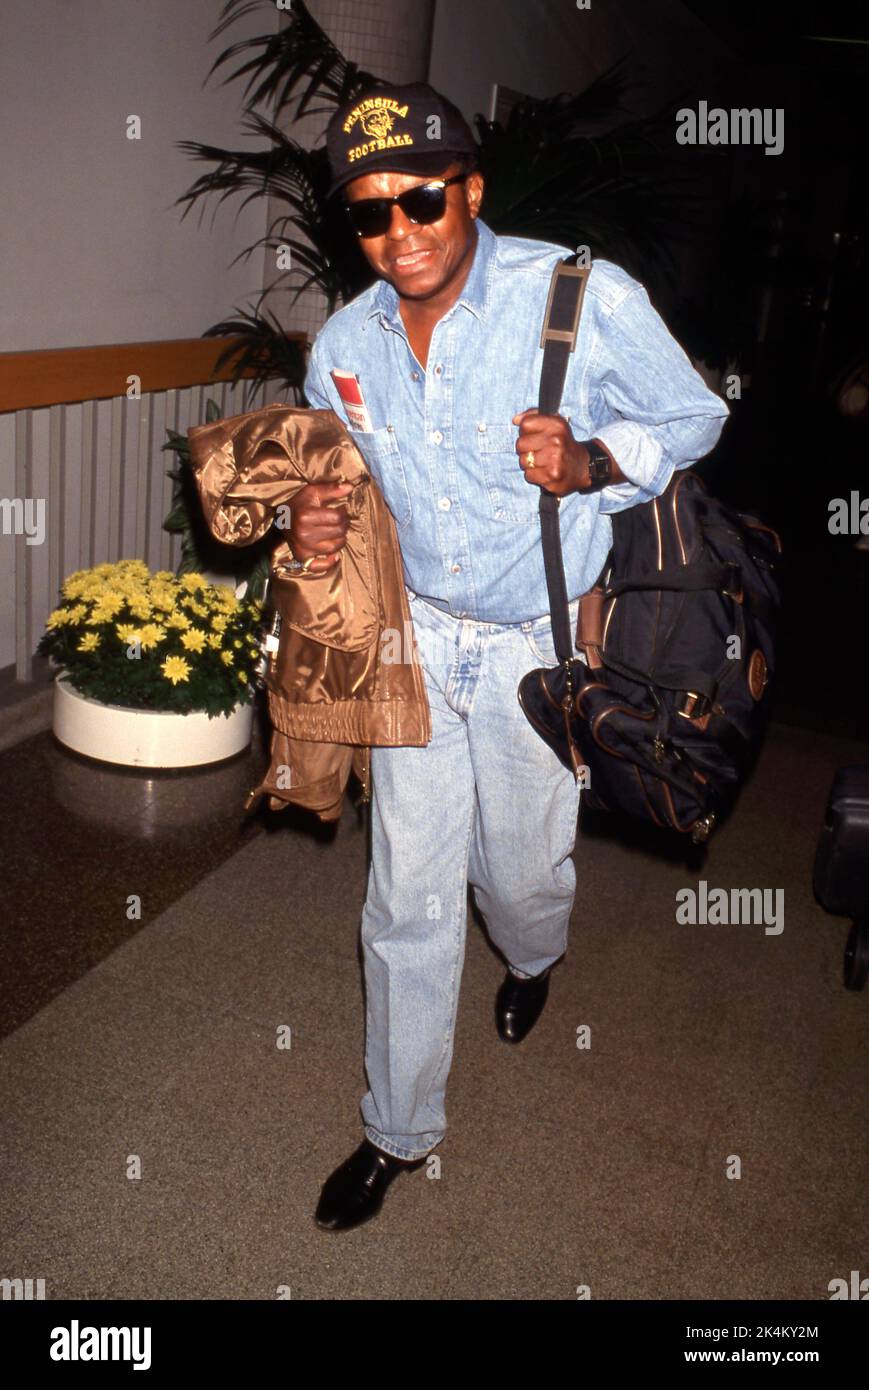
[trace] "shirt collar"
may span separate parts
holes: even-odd
[[[484,319],[489,307],[497,244],[497,235],[478,217],[475,223],[477,231],[477,244],[469,273],[456,305],[463,305],[479,319]],[[370,307],[363,321],[363,329],[374,316],[380,316],[388,323],[397,325],[399,321],[399,297],[393,286],[382,278],[377,283]]]

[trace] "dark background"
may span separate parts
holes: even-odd
[[[828,528],[830,500],[856,491],[869,498],[869,409],[859,416],[844,414],[836,398],[843,379],[862,364],[869,370],[869,195],[869,23],[853,8],[833,5],[785,6],[687,0],[691,9],[725,38],[736,58],[722,73],[720,105],[784,107],[785,151],[775,158],[741,146],[722,149],[710,162],[726,195],[717,203],[717,227],[713,227],[704,309],[752,326],[744,342],[744,386],[717,448],[698,468],[720,497],[756,514],[779,531],[785,548],[785,603],[775,713],[780,720],[859,737],[869,736],[866,693],[869,670],[869,550],[856,549],[856,536],[832,536]],[[689,317],[683,311],[680,336],[690,350]]]

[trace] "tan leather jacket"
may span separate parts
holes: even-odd
[[[276,520],[276,509],[309,483],[349,482],[355,488],[340,505],[346,505],[351,523],[339,563],[325,574],[293,574],[285,568],[292,558],[287,541],[278,542],[271,556],[270,598],[282,618],[279,651],[270,658],[266,681],[272,725],[271,764],[262,782],[249,793],[246,806],[268,793],[270,810],[296,804],[313,811],[323,820],[338,819],[351,767],[368,797],[370,745],[427,745],[431,736],[430,710],[419,662],[413,658],[413,632],[394,520],[362,456],[340,419],[332,411],[295,408],[279,403],[187,430],[192,468],[208,524],[216,539],[231,545],[249,545],[263,537]]]

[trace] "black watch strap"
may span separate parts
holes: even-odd
[[[605,447],[598,441],[594,439],[582,441],[589,453],[589,470],[592,486],[591,491],[601,490],[610,483],[612,476],[612,457]]]

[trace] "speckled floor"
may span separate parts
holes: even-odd
[[[701,876],[711,885],[784,888],[785,930],[768,936],[761,926],[688,926],[675,923],[675,892],[698,880],[681,865],[600,837],[580,837],[576,853],[580,885],[568,957],[554,974],[550,1002],[537,1028],[518,1049],[499,1042],[492,1003],[504,969],[477,925],[470,929],[439,1176],[421,1170],[398,1179],[375,1223],[343,1235],[321,1233],[311,1219],[320,1184],[359,1141],[364,1013],[357,936],[366,869],[365,835],[349,807],[334,840],[283,819],[238,829],[236,770],[218,769],[154,810],[142,790],[57,757],[46,734],[2,755],[4,835],[13,839],[13,925],[4,929],[4,965],[11,973],[10,1032],[1,1045],[3,1226],[0,1259],[3,1275],[45,1279],[47,1298],[270,1299],[286,1284],[294,1299],[575,1299],[582,1284],[598,1299],[826,1299],[830,1280],[869,1268],[866,1232],[869,1137],[865,1077],[868,994],[845,991],[840,980],[846,924],[826,917],[811,896],[811,862],[828,786],[837,764],[869,760],[869,747],[776,725],[738,816],[721,831]],[[143,921],[125,920],[126,894],[142,893]],[[292,1029],[290,1049],[275,1046],[282,1024]],[[590,1027],[591,1048],[576,1048],[579,1026]]]

